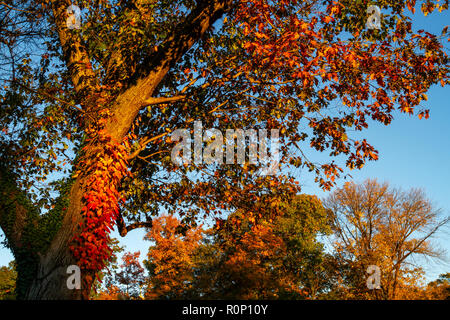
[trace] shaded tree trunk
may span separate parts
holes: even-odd
[[[69,252],[65,253],[61,253],[50,251],[46,255],[47,257],[38,263],[35,278],[30,284],[23,298],[29,300],[69,300],[88,299],[90,290],[90,284],[83,281],[81,289],[70,289],[67,285],[67,281],[70,274],[67,273],[67,269],[69,265],[74,264],[73,258]]]
[[[33,300],[38,299],[49,300],[58,299],[88,299],[92,284],[92,280],[88,281],[86,277],[89,276],[91,280],[95,275],[81,271],[80,276],[81,284],[80,289],[70,288],[67,283],[72,273],[68,272],[68,266],[77,266],[77,262],[73,256],[69,246],[77,230],[76,226],[80,220],[81,191],[79,186],[75,185],[73,188],[70,210],[63,219],[61,227],[56,234],[47,252],[43,255],[39,255],[35,270],[35,275],[26,292],[24,298]]]
[[[7,239],[7,246],[11,249],[17,264],[18,279],[16,289],[18,299],[44,300],[51,299],[87,299],[92,285],[92,281],[87,281],[88,274],[81,273],[81,289],[68,289],[67,278],[72,275],[67,273],[68,266],[77,264],[69,248],[71,241],[76,233],[78,225],[81,221],[81,201],[83,192],[79,182],[75,182],[71,187],[70,192],[61,195],[57,202],[56,208],[41,216],[34,206],[27,194],[19,190],[15,182],[15,177],[4,168],[0,168],[0,226],[4,232]],[[61,207],[67,203],[72,204],[67,208]],[[51,218],[54,223],[47,223]]]

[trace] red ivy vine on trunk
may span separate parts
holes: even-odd
[[[108,114],[108,110],[104,110],[99,121],[99,128],[87,130],[88,138],[86,142],[103,146],[97,152],[89,154],[80,164],[81,169],[87,168],[90,173],[85,183],[86,192],[83,197],[85,205],[82,209],[83,220],[80,224],[81,232],[73,238],[72,252],[82,270],[97,271],[102,269],[111,256],[112,250],[108,245],[110,241],[109,233],[113,230],[115,222],[119,214],[119,205],[125,201],[120,195],[118,188],[122,179],[129,174],[127,159],[129,146],[128,137],[124,138],[123,144],[112,141],[111,137],[104,129]],[[83,150],[87,150],[93,146],[85,146]],[[77,175],[82,171],[78,170]]]

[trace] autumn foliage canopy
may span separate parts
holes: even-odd
[[[448,85],[448,58],[442,43],[448,34],[434,35],[422,30],[416,31],[410,15],[415,11],[416,0],[380,1],[376,3],[383,11],[381,29],[366,28],[368,1],[340,0],[270,0],[156,1],[147,0],[79,1],[82,17],[79,28],[68,28],[68,0],[29,1],[25,0],[7,0],[0,3],[2,24],[0,30],[1,65],[0,158],[1,202],[0,225],[17,262],[19,297],[39,298],[43,295],[73,298],[77,293],[67,291],[55,282],[70,264],[80,265],[84,273],[82,297],[87,298],[97,273],[105,267],[112,252],[110,233],[116,226],[122,237],[133,229],[153,226],[150,236],[156,240],[161,227],[152,221],[163,214],[178,215],[181,225],[193,227],[207,218],[219,218],[232,212],[245,213],[243,219],[268,219],[276,216],[287,202],[301,191],[295,174],[302,168],[313,172],[319,185],[328,191],[347,170],[364,167],[365,162],[378,159],[378,153],[368,140],[352,137],[353,131],[363,131],[374,121],[388,125],[401,113],[428,118],[429,111],[421,106],[431,85]],[[170,133],[181,128],[192,130],[192,123],[200,119],[206,129],[280,129],[280,169],[276,175],[262,175],[257,165],[188,163],[181,166],[173,162],[170,155],[175,144]],[[228,259],[238,266],[243,259],[255,265],[254,276],[260,275],[259,266],[266,257],[263,251],[253,255],[267,243],[283,251],[282,239],[270,232],[273,227],[270,223],[261,225],[240,240],[246,249],[238,255],[229,252]],[[448,1],[427,1],[420,7],[424,14],[448,9]],[[310,149],[329,154],[329,160],[322,164],[310,157]],[[187,249],[181,246],[174,251],[175,258],[190,264],[188,257],[175,254]],[[42,281],[54,281],[45,294]],[[176,222],[166,220],[166,227],[172,230]],[[195,246],[195,231],[190,240],[185,245]],[[155,282],[155,287],[163,293],[165,287]],[[285,278],[286,289],[294,280]]]

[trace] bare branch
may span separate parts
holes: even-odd
[[[152,226],[152,220],[144,222],[139,222],[133,223],[127,226],[126,226],[123,218],[120,214],[117,219],[117,223],[119,234],[123,237],[125,237],[129,231],[139,228],[151,228]]]
[[[186,98],[186,96],[182,95],[178,96],[168,97],[152,97],[148,99],[145,101],[143,106],[147,106],[152,105],[169,103],[178,101],[182,100]]]

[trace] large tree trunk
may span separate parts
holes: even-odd
[[[0,162],[0,227],[5,233],[8,244],[16,260],[18,272],[18,299],[88,299],[95,274],[81,273],[81,290],[70,289],[66,286],[69,275],[66,268],[77,263],[70,250],[71,241],[78,231],[77,227],[82,220],[83,195],[85,191],[83,185],[84,178],[76,180],[61,200],[69,200],[67,207],[61,214],[61,220],[54,233],[49,236],[48,230],[43,230],[41,223],[43,219],[26,194],[16,186],[14,179]],[[134,119],[141,108],[153,103],[152,96],[156,88],[169,70],[196,41],[201,38],[214,22],[231,7],[233,0],[212,0],[210,1],[200,1],[187,18],[174,28],[173,33],[162,43],[158,52],[149,55],[142,65],[131,77],[132,81],[126,90],[119,95],[111,107],[112,115],[104,128],[115,143],[120,143],[129,130]],[[91,68],[88,53],[78,33],[68,31],[66,24],[66,9],[71,3],[67,0],[52,0],[51,5],[64,56],[75,89],[82,102],[96,88],[100,82]],[[86,112],[90,112],[99,106],[81,103]],[[34,245],[36,239],[50,242],[43,245]],[[84,127],[88,127],[90,119],[85,119]],[[10,186],[2,187],[6,179]],[[51,218],[53,212],[45,214]]]

